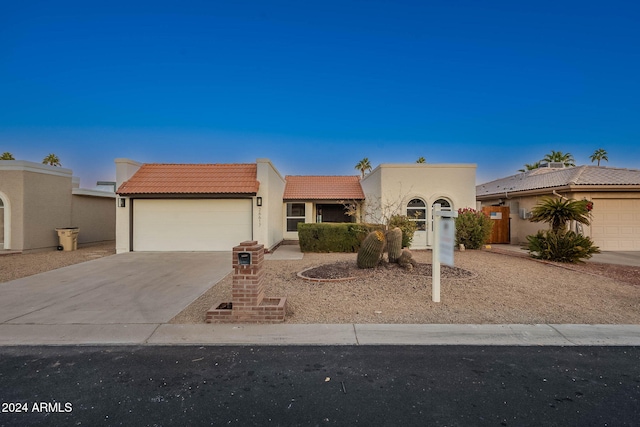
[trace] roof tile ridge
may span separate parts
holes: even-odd
[[[570,184],[577,185],[580,179],[587,167],[587,165],[577,166],[578,171],[576,171],[573,177],[567,182]]]

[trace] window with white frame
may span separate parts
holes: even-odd
[[[287,232],[297,232],[297,227],[298,223],[305,223],[305,203],[287,203],[287,213],[286,217],[287,227]]]
[[[417,227],[417,231],[426,231],[426,203],[421,199],[411,199],[407,205],[407,217],[412,221],[416,223]]]

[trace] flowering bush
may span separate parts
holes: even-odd
[[[484,213],[470,208],[458,209],[458,216],[455,221],[456,227],[456,245],[464,244],[465,248],[472,249],[478,249],[487,242],[491,234],[493,223],[491,219]]]

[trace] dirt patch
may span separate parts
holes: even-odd
[[[115,254],[115,241],[106,242],[88,245],[79,247],[76,251],[60,251],[53,249],[44,251],[13,254],[0,256],[0,283],[40,273],[83,262]]]
[[[562,266],[486,251],[467,251],[455,253],[455,266],[473,274],[464,276],[448,275],[446,267],[442,266],[441,303],[431,302],[430,251],[414,251],[414,259],[425,267],[410,273],[397,268],[378,268],[351,281],[319,283],[306,281],[296,276],[303,269],[333,265],[320,274],[328,276],[351,274],[356,262],[356,254],[305,254],[304,259],[296,261],[265,261],[265,295],[287,297],[287,315],[284,323],[432,323],[482,324],[487,323],[541,324],[548,323],[616,324],[640,324],[640,287],[637,280],[637,269],[632,267],[589,264]],[[194,303],[173,319],[171,323],[203,323],[206,311],[217,301],[231,301],[231,278],[230,274],[199,298]]]

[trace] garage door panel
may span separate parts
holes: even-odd
[[[592,238],[597,246],[602,250],[614,250],[623,251],[640,250],[640,200],[628,199],[596,199],[594,202],[594,207],[591,230]]]
[[[134,216],[133,237],[134,243],[132,248],[136,251],[228,251],[242,241],[251,240],[252,232],[251,200],[243,199],[226,199],[207,200],[196,199],[192,200],[135,200],[133,204]]]

